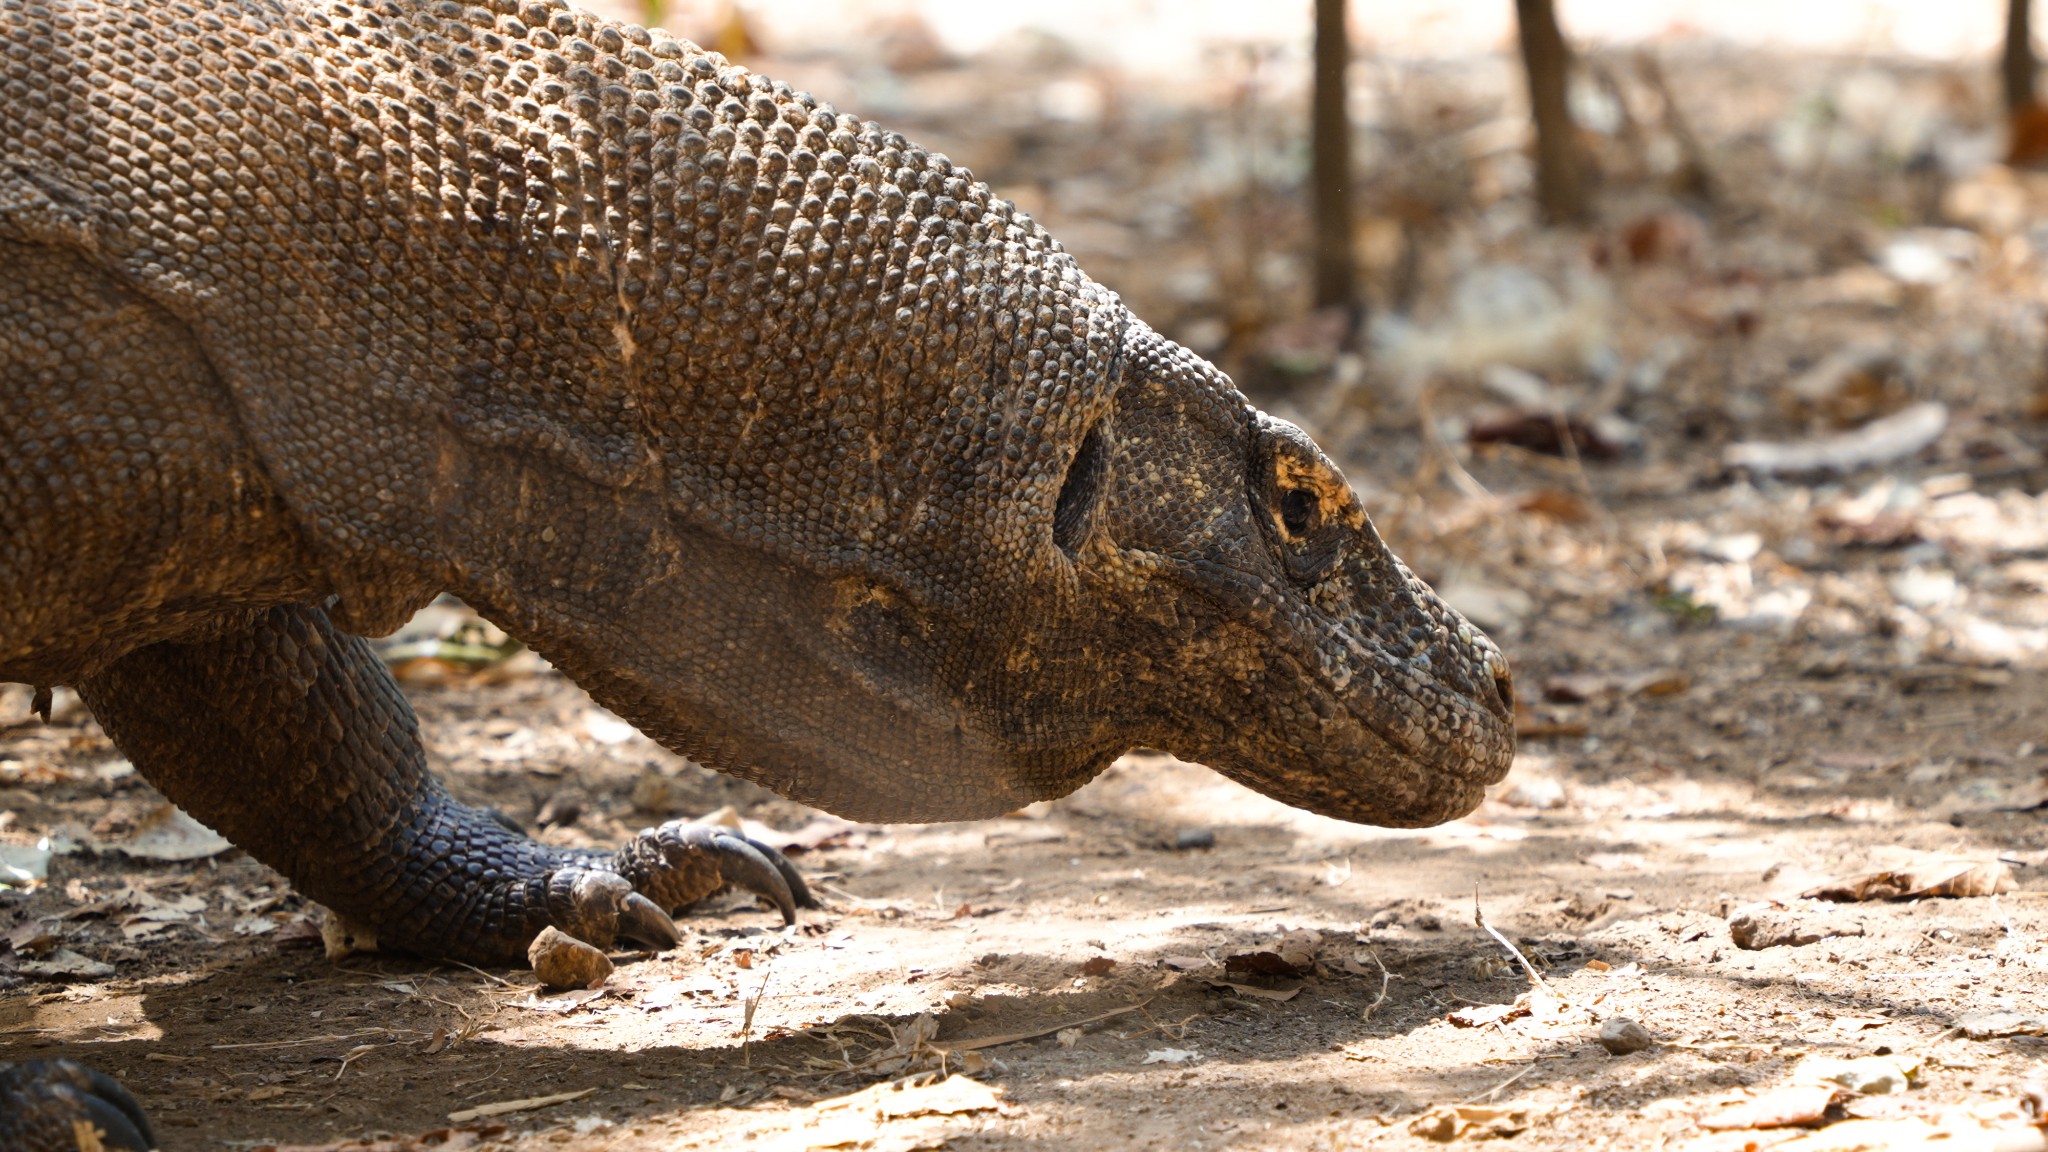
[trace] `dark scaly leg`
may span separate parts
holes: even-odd
[[[80,1139],[84,1124],[93,1126],[101,1148],[126,1152],[148,1152],[156,1147],[153,1132],[138,1102],[117,1080],[69,1060],[0,1064],[0,1148],[12,1152],[75,1152],[88,1144]]]
[[[109,734],[150,782],[188,812],[287,877],[307,896],[374,930],[382,946],[472,962],[518,962],[534,936],[548,924],[603,948],[623,937],[664,948],[678,941],[670,913],[732,882],[775,901],[789,922],[810,894],[779,854],[727,832],[678,822],[645,832],[613,856],[543,846],[454,800],[428,770],[415,715],[396,684],[363,639],[335,630],[322,609],[299,606],[260,612],[209,640],[157,644],[134,651],[77,686]]]

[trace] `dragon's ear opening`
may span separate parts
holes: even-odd
[[[1053,520],[1053,538],[1056,545],[1072,560],[1087,539],[1107,487],[1106,481],[1112,444],[1106,417],[1088,431],[1078,448],[1069,467],[1055,506]]]

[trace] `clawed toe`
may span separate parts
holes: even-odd
[[[645,831],[617,852],[617,870],[660,908],[675,909],[697,901],[726,886],[739,887],[773,902],[787,924],[794,923],[798,907],[817,908],[817,901],[797,870],[776,850],[730,830],[714,826],[677,821]]]

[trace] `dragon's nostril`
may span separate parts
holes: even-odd
[[[1512,676],[1505,665],[1496,665],[1493,669],[1493,686],[1497,697],[1507,713],[1512,714],[1515,709],[1515,699]]]

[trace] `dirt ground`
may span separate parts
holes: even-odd
[[[1609,133],[1602,222],[1563,234],[1535,228],[1517,202],[1515,156],[1486,146],[1505,72],[1408,71],[1387,92],[1466,143],[1455,163],[1410,150],[1391,113],[1366,231],[1414,248],[1372,265],[1375,312],[1400,312],[1363,356],[1340,347],[1326,318],[1233,312],[1237,237],[1264,226],[1238,190],[1183,203],[1190,226],[1152,252],[1141,220],[1159,196],[1096,204],[1062,182],[1060,133],[1089,133],[1094,165],[1156,164],[1161,189],[1205,161],[1197,126],[1234,98],[1064,127],[1009,127],[946,144],[993,180],[1040,171],[1019,194],[1099,248],[1142,313],[1230,361],[1259,398],[1330,444],[1398,552],[1502,641],[1524,701],[1516,771],[1471,817],[1421,832],[1364,828],[1300,814],[1167,756],[1131,756],[1074,796],[998,820],[941,826],[850,826],[686,763],[631,731],[546,667],[427,632],[426,648],[392,648],[450,787],[559,843],[607,845],[656,820],[721,811],[788,850],[828,903],[789,931],[753,901],[727,896],[695,911],[675,952],[625,955],[601,991],[542,995],[531,975],[323,951],[315,910],[260,865],[176,827],[84,710],[61,692],[51,725],[28,720],[26,691],[0,690],[0,845],[19,863],[52,846],[47,879],[0,888],[0,1061],[73,1056],[121,1077],[152,1111],[167,1152],[280,1145],[397,1149],[1346,1149],[1499,1138],[1524,1148],[1900,1148],[1931,1132],[2026,1139],[2048,1064],[2048,430],[2038,398],[2047,337],[2034,178],[1993,166],[1933,178],[1883,144],[1897,109],[1920,108],[1952,134],[1983,129],[1983,81],[1963,71],[1865,61],[1730,61],[1674,61],[1673,85],[1721,94],[1694,113],[1725,192],[1705,207],[1672,198],[1668,117]],[[1909,454],[1777,477],[1728,465],[1731,444],[1812,442],[1938,404],[1938,432]],[[908,72],[899,121],[945,134],[963,85],[1007,83],[1005,70],[925,63]],[[1961,873],[1960,894],[1840,902],[1801,896],[1884,871],[1910,892]],[[1818,156],[1782,144],[1815,91],[1836,100]],[[497,1115],[466,1109],[554,1096],[571,1098]],[[1175,278],[1182,265],[1213,271],[1202,292]]]

